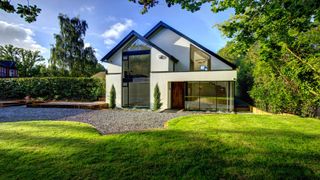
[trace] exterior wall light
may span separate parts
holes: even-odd
[[[166,59],[167,57],[163,55],[159,55],[158,58],[161,59]]]

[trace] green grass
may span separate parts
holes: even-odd
[[[74,122],[60,122],[44,121],[5,123],[0,123],[0,179],[23,179],[27,178],[34,179],[75,179],[84,178],[95,179],[99,178],[108,179],[130,178],[135,179],[147,179],[152,178],[161,179],[176,178],[199,179],[234,178],[255,178],[259,179],[288,178],[307,178],[316,179],[320,178],[320,120],[301,118],[293,116],[257,115],[196,115],[198,116],[181,117],[168,122],[168,129],[102,136],[90,125]]]

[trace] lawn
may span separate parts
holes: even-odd
[[[307,178],[316,179],[320,178],[320,120],[301,118],[294,116],[258,115],[193,115],[195,116],[182,117],[169,121],[167,129],[102,136],[91,125],[75,122],[40,121],[26,122],[0,123],[0,179],[23,179],[27,178],[34,179],[77,179],[84,178],[95,179],[99,178],[108,179],[130,178],[135,179],[147,179],[152,178],[161,179],[176,178],[199,179],[234,178]]]

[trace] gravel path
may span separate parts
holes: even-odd
[[[153,128],[162,128],[165,122],[173,118],[186,115],[191,114],[190,112],[166,113],[159,113],[146,110],[98,110],[73,109],[59,108],[27,108],[24,106],[17,106],[13,107],[0,108],[0,122],[10,122],[32,120],[66,120],[82,122],[88,123],[92,125],[99,131],[103,134],[107,134],[124,132],[131,131],[141,130]]]

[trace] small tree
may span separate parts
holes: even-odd
[[[153,110],[157,110],[161,108],[162,104],[160,101],[161,94],[159,88],[158,84],[157,83],[154,89],[154,95],[153,93],[154,99],[154,103]]]
[[[110,108],[113,108],[111,109],[115,108],[116,104],[115,102],[116,98],[116,93],[114,85],[112,85],[110,92]]]

